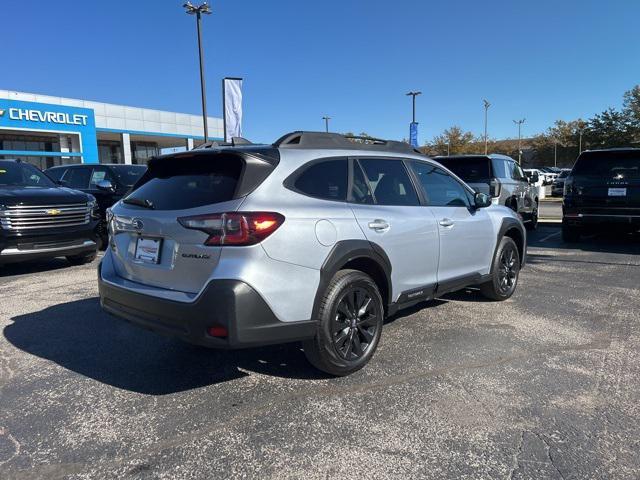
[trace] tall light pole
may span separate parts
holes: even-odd
[[[584,128],[580,128],[579,131],[579,154],[583,153],[582,152],[582,141]]]
[[[322,118],[325,122],[325,130],[328,134],[329,130],[329,120],[332,118],[328,116],[323,116]]]
[[[521,127],[523,123],[524,123],[526,119],[522,118],[524,119],[517,120],[513,120],[514,124],[518,124],[518,162],[520,165],[521,161],[521,157],[522,153],[521,146]]]
[[[488,110],[491,105],[486,99],[483,99],[484,107],[485,111],[484,124],[484,129],[485,151],[485,155],[488,154],[488,126],[487,128],[488,120]]]
[[[420,91],[409,91],[406,95],[412,97],[412,122],[410,126],[410,142],[412,146],[416,147],[418,146],[417,137],[417,133],[416,110],[416,97],[423,93]]]
[[[206,92],[204,72],[204,58],[201,34],[201,18],[202,14],[211,14],[211,9],[207,2],[205,2],[197,7],[193,5],[188,0],[183,6],[186,10],[187,14],[196,16],[197,32],[199,55],[200,78],[201,82],[201,93],[202,109],[204,129],[204,142],[208,142],[208,128],[206,102]]]

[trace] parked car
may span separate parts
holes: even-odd
[[[528,180],[530,184],[536,187],[539,189],[544,188],[544,184],[545,178],[544,174],[540,171],[536,169],[523,169],[523,171]]]
[[[82,264],[92,261],[96,255],[96,240],[94,231],[98,221],[97,200],[91,195],[78,191],[58,186],[46,175],[34,166],[19,160],[0,160],[0,264],[16,262],[38,258],[66,257],[71,264]]]
[[[304,353],[314,366],[333,375],[346,375],[363,367],[371,358],[379,342],[384,318],[403,308],[474,284],[492,300],[506,300],[513,294],[526,253],[526,230],[517,215],[508,208],[492,206],[489,196],[473,191],[452,173],[404,143],[366,139],[373,144],[355,143],[338,134],[295,132],[284,136],[272,145],[215,146],[163,156],[149,161],[149,170],[133,191],[109,211],[110,245],[98,269],[100,300],[104,310],[146,328],[212,348],[234,348],[303,340]]]
[[[546,176],[546,184],[548,185],[552,185],[554,181],[555,181],[559,174],[559,170],[558,172],[554,167],[542,167],[541,169],[543,170]]]
[[[439,162],[457,175],[476,191],[490,195],[492,199],[492,203],[507,206],[520,215],[527,228],[531,230],[537,228],[538,218],[539,195],[537,187],[532,185],[520,166],[513,158],[504,155],[493,154],[489,155],[473,155],[439,156],[434,158]]]
[[[571,172],[564,183],[563,219],[562,228],[563,239],[569,242],[578,241],[583,233],[596,228],[603,229],[610,229],[615,227],[626,230],[638,230],[640,226],[640,149],[636,148],[615,149],[584,151],[578,158]]]
[[[135,183],[146,171],[146,165],[102,164],[81,164],[60,166],[50,168],[44,171],[49,176],[63,185],[92,195],[97,199],[100,217],[100,221],[96,228],[100,249],[107,246],[106,210],[122,198]]]
[[[553,182],[551,191],[553,196],[562,196],[564,191],[564,184],[565,180],[568,176],[571,170],[569,169],[562,169],[557,178]]]

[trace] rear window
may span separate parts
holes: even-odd
[[[606,178],[640,178],[640,151],[625,151],[615,152],[610,151],[608,152],[586,152],[580,155],[574,167],[573,172],[576,175],[591,175]]]
[[[120,165],[118,166],[113,166],[111,167],[118,179],[121,184],[127,187],[130,187],[134,185],[146,171],[147,167],[143,165]]]
[[[125,198],[125,203],[131,203],[146,204],[157,210],[175,210],[188,209],[233,200],[245,160],[235,155],[216,155],[214,156],[197,156],[193,158],[175,157],[158,160],[151,166],[141,180],[142,184]]]
[[[475,181],[486,181],[492,177],[491,172],[490,159],[486,157],[469,157],[465,158],[439,158],[438,161],[439,162],[453,172],[459,177],[465,181],[471,183]]]

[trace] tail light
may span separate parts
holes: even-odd
[[[497,178],[493,178],[490,183],[490,195],[493,197],[499,197],[500,195],[501,188],[501,184],[499,180]]]
[[[281,214],[272,212],[230,212],[218,214],[209,214],[178,218],[178,222],[185,228],[201,231],[210,235],[204,243],[208,246],[221,246],[225,245],[236,246],[245,246],[259,243],[270,235],[281,226],[285,218]]]

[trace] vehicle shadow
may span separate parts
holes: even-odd
[[[68,268],[72,265],[64,258],[54,258],[51,259],[23,261],[18,263],[11,263],[4,265],[0,265],[0,278],[35,273],[43,273]]]
[[[249,375],[246,371],[279,377],[303,379],[320,379],[329,377],[315,369],[306,361],[299,343],[232,351],[215,350],[194,346],[141,329],[102,312],[97,297],[52,306],[38,312],[16,316],[3,332],[7,340],[19,349],[48,360],[77,373],[115,387],[144,394],[164,395],[228,381]]]
[[[610,253],[631,254],[640,254],[640,232],[631,232],[604,227],[600,230],[595,230],[586,235],[582,236],[579,242],[566,243],[562,240],[561,229],[561,224],[540,224],[539,230],[533,232],[529,232],[527,240],[528,247],[533,247],[555,249],[569,251],[580,251]],[[530,252],[528,255],[528,261],[532,260]]]

